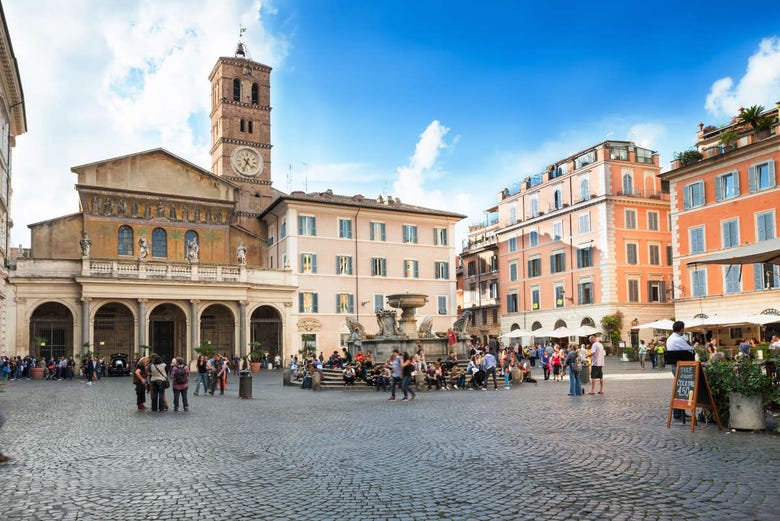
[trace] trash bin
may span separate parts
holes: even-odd
[[[239,398],[246,399],[252,399],[252,378],[251,371],[244,370],[240,371],[239,386]]]

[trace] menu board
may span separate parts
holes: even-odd
[[[694,429],[696,424],[696,408],[712,409],[718,428],[723,429],[714,403],[704,370],[699,362],[677,362],[672,396],[668,414],[667,427],[670,426],[674,409],[679,409],[691,412],[691,433]]]

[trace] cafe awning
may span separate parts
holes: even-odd
[[[768,263],[780,265],[780,238],[775,238],[770,240],[762,241],[744,246],[733,248],[709,255],[704,256],[687,262],[688,266],[699,264],[724,264],[729,265],[759,263]]]

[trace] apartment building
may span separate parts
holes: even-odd
[[[499,193],[497,238],[499,277],[498,294],[503,306],[500,329],[504,332],[519,328],[530,330],[587,325],[599,327],[602,317],[621,311],[624,315],[623,340],[638,343],[640,333],[630,329],[632,325],[673,316],[671,296],[672,253],[668,194],[662,191],[658,154],[628,141],[605,141],[554,163],[543,172]],[[641,333],[650,337],[653,331]]]
[[[497,206],[486,212],[486,218],[483,222],[469,226],[467,237],[463,242],[463,248],[460,255],[462,266],[462,281],[460,286],[463,298],[462,309],[470,311],[472,317],[470,325],[466,327],[466,332],[486,343],[490,337],[496,337],[500,334],[501,324],[500,318],[501,304],[498,293],[499,280],[498,261],[498,243],[496,233],[498,226]]]
[[[418,317],[431,316],[433,332],[445,332],[456,318],[456,255],[453,240],[455,223],[463,219],[463,215],[406,204],[391,196],[374,198],[338,195],[329,190],[319,193],[292,192],[277,199],[260,215],[268,230],[267,248],[270,268],[291,270],[298,291],[292,310],[296,326],[292,352],[308,349],[329,352],[339,348],[350,334],[344,317],[354,314],[370,335],[378,330],[375,311],[386,307],[386,296],[398,293],[412,293],[428,295],[428,303],[418,310]]]
[[[672,169],[660,177],[670,185],[674,260],[675,316],[686,321],[696,317],[724,323],[749,315],[764,315],[765,335],[780,333],[780,315],[778,301],[780,294],[780,275],[777,264],[697,264],[696,260],[702,260],[748,245],[759,245],[777,237],[780,190],[776,178],[776,170],[780,157],[780,130],[778,126],[779,104],[760,115],[764,123],[756,130],[738,115],[728,124],[719,128],[700,124],[695,148],[699,154],[685,163],[675,160]],[[722,344],[729,344],[744,336],[760,337],[759,325],[737,324],[711,327],[707,334],[718,338]]]

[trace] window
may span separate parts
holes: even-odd
[[[511,252],[516,252],[517,250],[517,238],[515,237],[510,237],[508,241],[508,251]]]
[[[636,161],[641,163],[652,164],[653,162],[652,156],[653,152],[649,150],[637,147],[636,150]]]
[[[446,280],[449,279],[449,267],[448,262],[438,261],[440,262],[435,262],[434,271],[436,279],[442,279]]]
[[[286,220],[283,220],[281,224],[280,231],[280,238],[283,239],[285,238],[287,234],[286,225]]]
[[[722,248],[731,248],[739,245],[739,240],[738,219],[733,219],[722,222]]]
[[[266,243],[267,247],[271,247],[274,243],[274,238],[275,237],[271,236],[266,239]]]
[[[557,273],[561,272],[565,270],[565,252],[559,252],[554,254],[550,256],[551,266],[551,273]]]
[[[152,232],[152,257],[164,258],[167,257],[167,233],[164,229],[160,228],[155,228]]]
[[[565,292],[564,287],[559,285],[560,286],[555,286],[554,290],[555,294],[555,307],[564,307],[564,298]]]
[[[585,201],[590,199],[589,179],[585,178],[580,181],[580,196],[581,200]]]
[[[249,133],[253,133],[253,122],[254,121],[250,120],[248,122],[248,131]]]
[[[638,247],[636,243],[626,243],[626,260],[627,264],[631,264],[634,265],[638,264]]]
[[[577,249],[577,268],[585,268],[593,266],[592,247],[588,245],[588,247]]]
[[[490,298],[494,299],[498,298],[498,283],[493,281],[490,285]]]
[[[631,173],[627,173],[622,175],[622,195],[633,195],[634,191],[633,184],[633,177]]]
[[[318,297],[317,293],[311,292],[299,292],[299,313],[318,313]]]
[[[245,121],[244,119],[240,119],[240,132],[245,132]]]
[[[628,279],[628,298],[629,302],[639,302],[640,297],[639,294],[639,280],[633,279]]]
[[[354,295],[346,293],[340,293],[336,295],[336,305],[337,313],[343,314],[348,313],[354,313]]]
[[[529,232],[529,245],[530,247],[534,247],[538,246],[539,241],[538,240],[538,231],[534,230],[533,230]]]
[[[187,252],[190,243],[194,241],[195,243],[199,245],[199,238],[198,233],[192,230],[188,230],[185,234],[185,238],[184,251]],[[186,252],[185,255],[186,257]]]
[[[339,275],[352,275],[352,256],[338,255],[336,258],[336,273]]]
[[[636,215],[636,211],[632,209],[625,209],[625,228],[630,229],[637,229]]]
[[[649,247],[649,263],[652,265],[660,265],[660,246],[656,244],[650,244]]]
[[[774,187],[775,185],[775,180],[774,161],[769,161],[767,162],[751,166],[748,168],[749,187],[751,193],[752,192]]]
[[[492,255],[490,259],[490,270],[495,272],[498,268],[498,258],[496,255]]]
[[[403,243],[417,243],[417,225],[403,225]]]
[[[372,276],[387,276],[386,263],[386,258],[378,258],[376,257],[371,259],[372,271]]]
[[[618,160],[627,161],[628,159],[628,149],[624,147],[610,147],[610,159],[614,160]]]
[[[352,239],[352,223],[351,219],[338,219],[339,234],[339,238]]]
[[[513,261],[509,263],[509,280],[512,281],[517,281],[518,279],[518,265],[516,261]]]
[[[476,261],[469,261],[467,265],[467,270],[468,276],[474,276],[477,274],[476,271]]]
[[[531,289],[531,296],[532,310],[536,310],[540,309],[541,304],[540,297],[540,289],[536,288],[532,288],[534,289]]]
[[[562,238],[562,221],[558,221],[553,223],[553,240],[556,241],[560,241]]]
[[[666,302],[665,281],[648,281],[648,302]]]
[[[447,228],[443,228],[435,227],[433,231],[434,233],[434,245],[438,245],[445,246],[448,244],[447,235]]]
[[[370,224],[370,240],[375,241],[386,241],[385,227],[385,223],[381,222],[373,222],[373,220]]]
[[[528,278],[541,276],[541,257],[536,257],[528,260]]]
[[[375,312],[377,312],[383,310],[385,306],[385,298],[383,294],[375,294],[374,297],[374,306]]]
[[[313,216],[299,216],[298,221],[299,235],[316,236],[316,218]]]
[[[705,204],[704,187],[703,181],[697,181],[699,182],[692,183],[683,187],[683,205],[684,209],[687,209],[704,205]]]
[[[587,213],[579,216],[578,219],[578,230],[580,234],[589,233],[590,231],[590,215]]]
[[[659,217],[658,212],[654,211],[648,211],[647,214],[648,225],[648,229],[652,231],[659,231]]]
[[[253,83],[251,89],[251,103],[254,104],[258,104],[259,102],[259,87],[257,83]]]
[[[517,223],[517,210],[516,205],[512,204],[509,209],[509,224],[512,225]]]
[[[734,171],[717,176],[715,180],[715,185],[716,201],[720,201],[738,196],[740,192],[739,187],[739,181],[738,172]]]
[[[725,284],[724,283],[726,293],[741,293],[741,266],[737,265],[729,265],[723,267]]]
[[[530,204],[531,217],[536,217],[539,215],[538,200],[538,195],[534,194],[535,195],[531,197]]]
[[[698,227],[692,228],[689,229],[689,234],[690,242],[689,249],[691,254],[700,253],[705,252],[705,246],[704,242],[705,230],[703,225]]]
[[[755,290],[760,290],[780,287],[780,266],[772,264],[762,264],[753,264],[754,272],[754,286]]]
[[[301,261],[300,268],[300,273],[308,273],[312,274],[317,273],[316,254],[310,253],[302,253],[300,257]]]
[[[233,101],[236,102],[240,102],[241,98],[241,83],[240,79],[234,79],[233,82]]]
[[[418,264],[418,260],[408,259],[404,259],[404,278],[419,278]]]
[[[492,311],[492,322],[493,324],[497,324],[499,322],[498,315],[498,308],[493,308]]]
[[[578,303],[582,305],[583,304],[591,304],[594,302],[593,297],[593,283],[589,281],[587,282],[583,282],[578,284]]]
[[[667,245],[666,248],[666,265],[668,266],[672,266],[673,264],[673,250],[671,245]]]
[[[775,216],[774,211],[770,211],[762,213],[756,215],[757,233],[758,241],[764,241],[772,239],[775,237],[775,229],[774,222]]]
[[[701,297],[706,296],[706,270],[701,269],[691,271],[691,278],[692,296],[697,297]]]
[[[131,227],[125,225],[118,228],[118,255],[126,255],[133,256],[134,246],[133,231]]]
[[[516,313],[518,310],[518,296],[515,292],[507,295],[507,313]]]
[[[444,315],[448,314],[447,313],[447,297],[445,296],[437,296],[437,301],[438,313]]]
[[[557,187],[554,191],[553,196],[553,203],[554,209],[561,209],[563,205],[562,194],[562,189]]]

